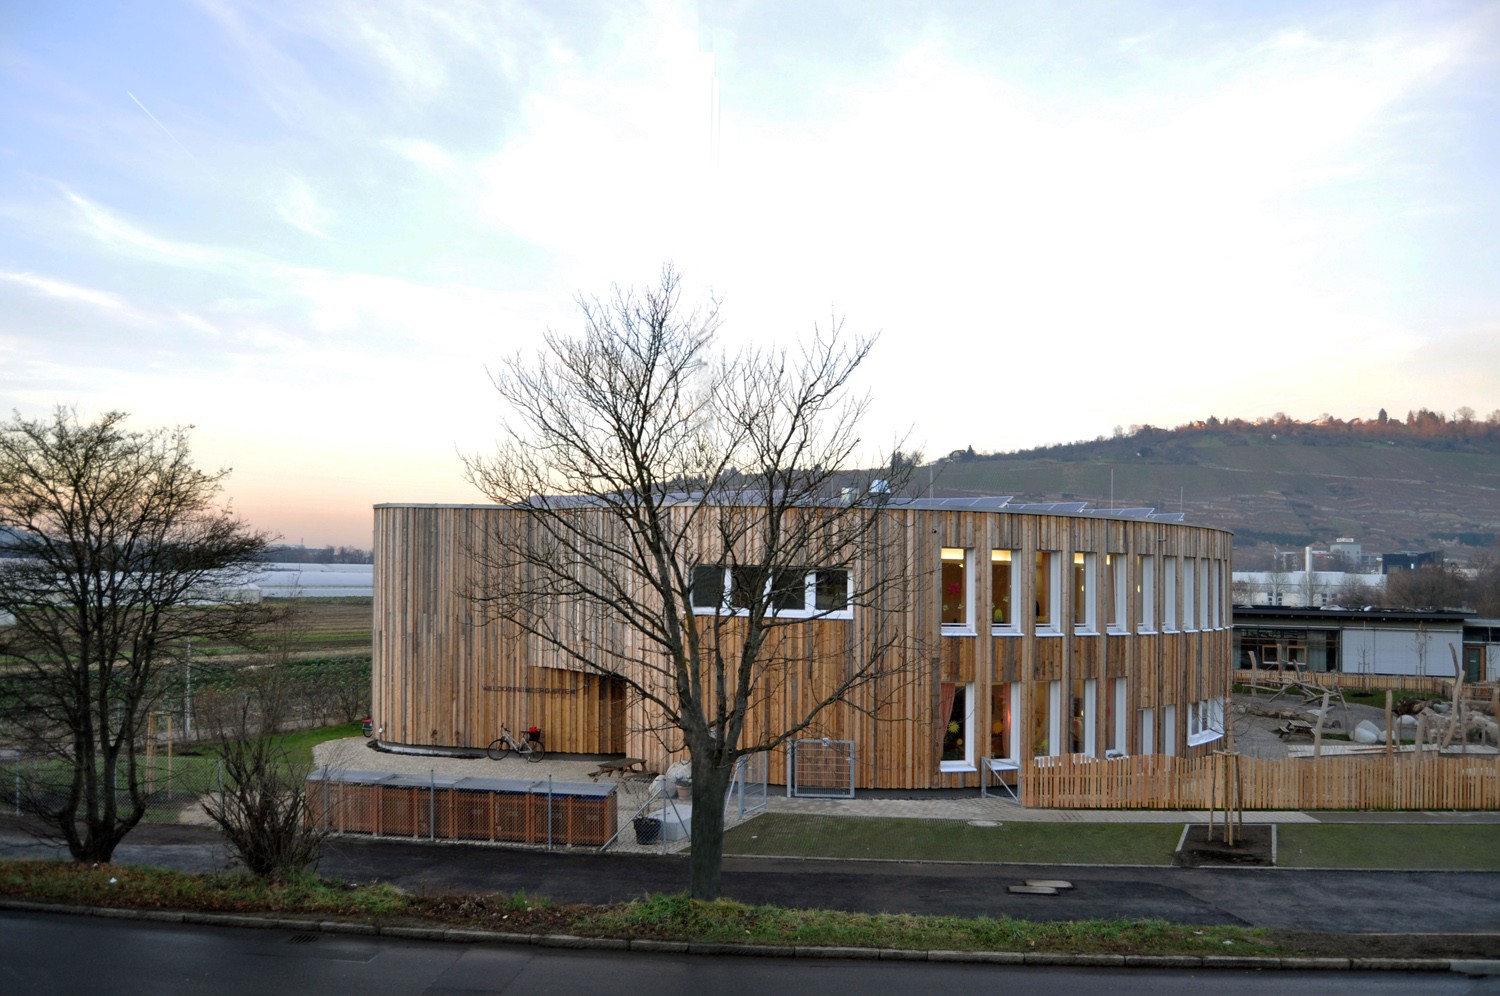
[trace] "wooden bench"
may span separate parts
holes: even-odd
[[[644,774],[645,759],[631,757],[600,761],[595,771],[590,773],[591,779],[596,780],[602,775],[620,777],[632,774]]]

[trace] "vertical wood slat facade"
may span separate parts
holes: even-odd
[[[776,631],[777,676],[759,691],[746,731],[779,732],[804,715],[871,634],[873,615],[900,631],[911,666],[903,676],[858,690],[854,705],[827,708],[805,734],[856,742],[858,788],[978,787],[978,759],[989,754],[1024,755],[1042,744],[1024,742],[1018,751],[991,751],[990,731],[1009,715],[1009,731],[1041,711],[1052,710],[1046,752],[1061,753],[1076,688],[1089,697],[1092,727],[1070,735],[1087,737],[1099,755],[1110,745],[1127,752],[1203,753],[1214,745],[1189,731],[1188,709],[1228,694],[1231,650],[1229,611],[1230,533],[1208,527],[1100,516],[891,506],[881,512],[891,523],[882,563],[861,562],[857,570],[903,572],[909,584],[887,609],[857,608],[850,619],[811,619]],[[477,557],[502,529],[516,528],[524,513],[487,506],[381,505],[375,511],[374,719],[379,740],[393,745],[480,749],[506,727],[541,727],[548,751],[581,754],[631,754],[662,770],[682,747],[645,703],[628,696],[620,680],[586,672],[509,624],[487,620],[472,595],[504,580],[486,576]],[[644,653],[636,636],[616,621],[574,604],[563,619],[592,657],[621,661]],[[941,552],[945,547],[967,551],[971,625],[962,632],[942,626]],[[946,716],[939,716],[945,682],[969,689],[968,765],[941,763]],[[991,628],[992,550],[1011,551],[1018,624],[1002,632]],[[1055,576],[1043,580],[1054,626],[1038,628],[1032,608],[1040,605],[1035,564],[1039,553],[1051,555]],[[1122,558],[1120,631],[1103,583],[1107,557]],[[1075,554],[1084,555],[1093,573],[1080,601],[1072,579]],[[779,753],[770,762],[773,780],[786,769]],[[1155,585],[1143,580],[1140,563],[1150,563]],[[1007,689],[997,708],[994,687]],[[1170,594],[1162,578],[1178,578]]]

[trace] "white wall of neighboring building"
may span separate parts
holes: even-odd
[[[1237,589],[1245,592],[1249,600],[1240,603],[1258,606],[1313,607],[1325,607],[1333,604],[1340,593],[1356,583],[1380,592],[1384,590],[1384,576],[1378,574],[1323,571],[1234,571],[1232,577]]]
[[[1340,671],[1352,674],[1368,674],[1452,677],[1454,673],[1453,662],[1455,652],[1462,659],[1463,644],[1461,631],[1433,632],[1420,627],[1402,628],[1361,629],[1350,626],[1340,633]]]

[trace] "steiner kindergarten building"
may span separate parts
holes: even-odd
[[[1036,758],[1150,754],[1201,756],[1219,746],[1233,654],[1230,610],[1231,534],[1145,509],[1090,510],[1082,503],[1033,505],[994,498],[894,500],[877,512],[903,535],[907,604],[883,611],[839,603],[842,571],[808,571],[808,601],[827,614],[809,613],[802,639],[826,647],[852,646],[874,624],[898,627],[925,651],[913,675],[877,700],[868,687],[822,711],[806,736],[852,744],[852,787],[874,789],[979,788],[982,771],[1007,770]],[[506,623],[487,622],[470,593],[488,582],[471,552],[485,537],[518,524],[526,513],[498,506],[388,504],[375,507],[373,723],[380,744],[399,750],[471,751],[484,748],[505,725],[514,732],[539,726],[549,753],[633,756],[662,771],[682,748],[618,678],[574,667]],[[811,692],[794,681],[768,691],[746,729],[765,730],[780,716],[800,716]],[[580,635],[610,631],[610,620],[577,618]],[[785,778],[785,756],[778,750],[767,765],[772,783]],[[694,611],[715,612],[719,593],[698,597],[695,584]],[[684,565],[714,579],[722,573],[711,565]],[[837,667],[834,652],[808,667]],[[892,567],[855,561],[854,572]]]

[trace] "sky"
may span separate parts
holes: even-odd
[[[817,2],[409,2],[314,0],[0,3],[0,414],[127,411],[133,428],[191,425],[194,455],[206,469],[233,468],[224,493],[243,519],[294,544],[369,546],[376,502],[478,502],[461,459],[493,448],[501,410],[489,376],[505,358],[534,351],[544,330],[578,330],[577,297],[650,282],[671,262],[693,295],[723,298],[723,344],[794,344],[833,322],[880,339],[856,386],[873,400],[861,434],[876,455],[898,440],[929,454],[1006,451],[1111,434],[1116,427],[1232,416],[1373,417],[1379,409],[1500,410],[1500,4],[1492,2]]]

